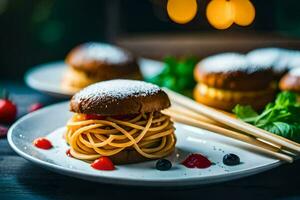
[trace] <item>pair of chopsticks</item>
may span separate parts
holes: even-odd
[[[273,134],[242,121],[215,109],[196,102],[182,95],[167,89],[164,89],[170,98],[172,103],[172,107],[163,111],[163,113],[170,116],[174,121],[185,124],[201,128],[226,136],[252,145],[253,149],[256,151],[290,163],[294,161],[292,156],[300,154],[300,145],[297,143],[277,135]]]

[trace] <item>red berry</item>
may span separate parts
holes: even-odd
[[[48,139],[40,137],[40,138],[35,139],[33,142],[33,144],[37,147],[43,149],[47,149],[45,150],[52,148],[52,144],[51,143]]]
[[[0,122],[6,123],[10,123],[14,121],[16,117],[17,113],[17,108],[15,104],[11,101],[7,99],[0,99]]]
[[[43,104],[39,103],[35,103],[31,105],[30,105],[28,109],[29,114],[30,113],[40,109],[43,107]]]
[[[101,157],[100,158],[95,160],[91,165],[91,167],[95,168],[93,169],[102,170],[114,170],[115,168],[114,164],[112,162],[108,157],[103,156]]]

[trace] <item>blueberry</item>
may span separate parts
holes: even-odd
[[[161,171],[165,171],[170,169],[172,166],[172,164],[169,160],[165,159],[161,159],[157,161],[156,164],[156,169]]]
[[[223,158],[223,163],[226,165],[231,166],[240,164],[240,159],[237,155],[230,153],[231,154],[226,154]]]

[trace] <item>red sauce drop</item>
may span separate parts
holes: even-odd
[[[44,138],[40,137],[42,138],[36,138],[33,142],[34,145],[39,148],[47,150],[52,148],[53,147],[51,143],[48,139]]]
[[[90,119],[98,120],[102,120],[106,117],[104,116],[93,114],[86,114],[85,117],[86,120],[92,120]]]
[[[69,148],[66,152],[66,155],[69,157],[73,157],[71,154],[70,150]]]
[[[207,168],[211,166],[212,164],[207,158],[199,154],[192,154],[188,156],[182,163],[185,167],[190,168]]]
[[[103,116],[95,114],[86,114],[85,117],[86,120],[101,120],[105,119],[106,116]],[[120,120],[128,118],[136,117],[137,115],[135,114],[131,114],[133,115],[118,115],[110,116],[116,119]]]
[[[107,157],[103,156],[104,157],[100,157],[100,158],[95,160],[91,165],[91,167],[95,168],[93,169],[102,170],[114,170],[115,168],[115,167],[111,160]]]

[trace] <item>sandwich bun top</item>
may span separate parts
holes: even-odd
[[[123,115],[145,113],[159,111],[169,107],[170,105],[170,101],[166,93],[161,89],[157,86],[153,84],[140,81],[132,80],[118,79],[116,80],[103,81],[89,86],[75,94],[72,98],[70,104],[70,110],[73,112],[87,114],[95,114],[105,116]]]
[[[274,74],[277,80],[281,78],[287,71],[291,69],[292,65],[291,60],[293,60],[294,55],[296,51],[289,50],[280,48],[268,47],[270,48],[262,48],[253,50],[249,52],[246,56],[249,61],[251,63],[263,66],[271,67]]]
[[[271,67],[256,65],[251,64],[247,59],[245,55],[240,54],[236,53],[223,53],[212,56],[206,58],[199,62],[195,68],[194,73],[195,79],[199,82],[207,85],[207,86],[221,89],[232,90],[246,91],[253,90],[268,88],[273,79],[273,75]]]
[[[96,72],[100,70],[105,70],[108,68],[113,68],[110,70],[120,70],[126,72],[138,69],[138,66],[135,57],[128,51],[122,48],[118,47],[108,44],[103,43],[89,42],[90,43],[85,43],[78,46],[71,50],[67,56],[65,62],[71,67],[78,70],[89,72]]]

